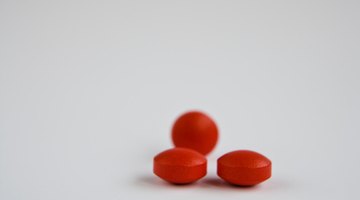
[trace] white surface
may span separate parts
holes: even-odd
[[[0,0],[0,200],[15,200],[142,199],[277,199],[360,199],[359,186],[360,80],[360,5],[359,1],[292,0],[258,1],[86,1],[75,0],[61,1],[28,1]],[[186,186],[174,186],[167,184],[152,174],[152,159],[154,155],[172,146],[169,133],[171,125],[178,115],[189,109],[202,109],[215,118],[221,130],[220,142],[209,158],[209,173],[201,182]],[[237,149],[252,149],[269,157],[273,162],[273,178],[256,188],[236,188],[224,184],[215,176],[216,159],[224,153]]]

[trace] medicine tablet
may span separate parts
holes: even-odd
[[[174,148],[162,152],[154,157],[154,161],[153,170],[154,174],[167,181],[172,183],[179,184],[185,184],[194,182],[205,176],[207,172],[207,161],[205,157],[201,154],[196,151],[190,149],[182,148]]]
[[[218,129],[214,121],[208,116],[202,112],[192,111],[193,112],[188,112],[180,116],[175,122],[172,129],[172,141],[176,147],[180,147],[189,148],[197,151],[205,155],[211,152],[215,146],[217,142],[218,138]]]
[[[217,161],[217,173],[219,177],[230,183],[237,185],[246,186],[250,186],[258,184],[270,178],[271,176],[271,168],[272,164],[270,160],[264,156],[256,152],[247,150],[239,150],[237,151],[230,152],[220,157]]]

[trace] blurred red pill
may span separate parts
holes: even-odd
[[[214,121],[208,116],[202,112],[192,111],[193,112],[188,112],[180,116],[175,122],[172,129],[172,138],[173,142],[176,147],[180,147],[189,148],[197,151],[205,155],[211,152],[214,148],[217,142],[218,138],[218,129]]]
[[[229,152],[218,159],[217,173],[221,178],[230,183],[237,185],[246,186],[250,186],[258,184],[266,180],[271,177],[271,165],[272,165],[270,160],[264,156],[256,152],[247,150],[239,150],[237,151]]]
[[[153,171],[156,175],[165,180],[172,183],[179,184],[185,184],[189,183],[194,182],[205,176],[207,172],[207,161],[205,157],[201,154],[196,151],[190,149],[182,148],[174,148],[162,152],[154,157],[154,162]]]

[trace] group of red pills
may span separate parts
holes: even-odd
[[[218,129],[216,123],[208,116],[202,112],[192,111],[181,115],[175,122],[172,129],[172,139],[175,147],[162,152],[154,157],[153,173],[161,178],[171,183],[178,184],[186,184],[194,182],[205,176],[207,172],[207,160],[205,156],[213,150],[218,140]],[[219,177],[228,182],[235,185],[246,186],[252,186],[263,182],[271,177],[271,161],[264,156],[256,152],[247,150],[237,150],[225,154],[217,160],[217,173]]]

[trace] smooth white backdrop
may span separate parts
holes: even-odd
[[[359,199],[360,137],[360,3],[356,0],[327,1],[323,0],[226,1],[205,1],[75,0],[0,0],[0,200],[157,199],[297,199]],[[220,130],[220,140],[214,152],[208,157],[209,173],[204,179],[192,185],[182,186],[169,185],[152,174],[152,157],[171,146],[170,129],[175,118],[183,112],[192,109],[200,109],[210,114],[218,123]],[[264,154],[273,161],[273,177],[265,183],[253,188],[230,187],[216,177],[216,159],[224,153],[237,149],[251,149]]]

